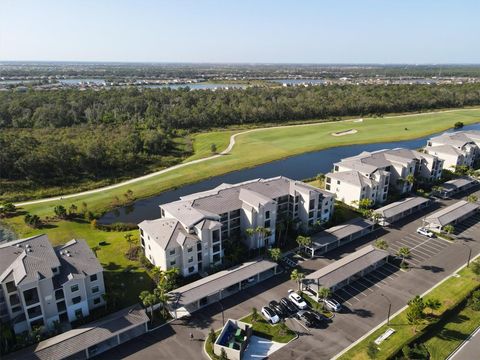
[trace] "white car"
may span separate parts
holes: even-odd
[[[342,307],[341,304],[337,301],[333,299],[324,299],[323,301],[325,305],[329,310],[337,312],[341,310]]]
[[[308,305],[307,304],[301,296],[295,292],[289,292],[288,298],[300,309],[302,310],[307,309]]]
[[[428,237],[431,238],[435,237],[434,236],[433,232],[425,228],[421,227],[416,230],[417,233]]]
[[[269,321],[273,324],[278,323],[280,320],[279,316],[270,308],[268,307],[262,307],[261,312],[265,319]]]

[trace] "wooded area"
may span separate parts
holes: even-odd
[[[246,124],[258,125],[299,120],[323,119],[328,120],[337,119],[343,116],[380,116],[386,113],[405,112],[476,105],[480,104],[480,84],[454,85],[329,86],[281,88],[250,88],[243,90],[198,91],[163,89],[140,89],[132,88],[98,91],[86,91],[70,90],[50,91],[0,92],[0,140],[0,179],[15,180],[27,180],[37,184],[62,185],[85,179],[114,179],[120,176],[142,174],[151,166],[157,167],[173,165],[190,153],[191,147],[184,145],[188,133],[214,128]]]

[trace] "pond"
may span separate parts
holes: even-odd
[[[211,189],[223,183],[236,183],[258,178],[268,178],[282,175],[293,179],[300,180],[313,177],[320,173],[326,173],[331,171],[333,163],[343,158],[356,155],[363,151],[372,151],[399,147],[415,149],[425,146],[428,139],[437,134],[433,134],[428,136],[411,140],[403,141],[378,143],[344,146],[307,153],[268,163],[251,168],[241,170],[214,177],[192,184],[181,187],[177,189],[164,192],[156,196],[136,201],[133,205],[115,210],[105,214],[99,221],[103,223],[122,222],[138,223],[144,220],[151,220],[159,217],[159,205],[177,200],[182,196]],[[462,130],[480,130],[480,123],[466,126]]]

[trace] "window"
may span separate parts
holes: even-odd
[[[72,285],[70,289],[72,293],[78,291],[79,289],[79,285],[77,284],[73,285]]]
[[[15,313],[21,310],[22,309],[21,306],[16,306],[11,308],[12,313]]]
[[[171,260],[170,262],[170,266],[175,266],[176,262],[176,260]]]
[[[337,165],[334,166],[334,171],[339,171],[339,166]]]
[[[230,218],[233,218],[240,217],[240,210],[238,209],[236,210],[235,210],[231,212],[230,213]]]
[[[169,252],[169,255],[175,255],[175,249],[171,249]]]
[[[327,184],[330,184],[331,182],[331,178],[327,177],[326,176],[326,180],[325,180]]]
[[[199,242],[197,244],[197,251],[201,251],[202,249],[202,244],[203,243]]]
[[[16,287],[14,281],[9,281],[11,282],[6,283],[7,292],[10,293],[16,291]]]
[[[212,242],[215,243],[219,241],[220,241],[220,231],[218,230],[214,230],[212,233]]]
[[[190,256],[188,259],[188,263],[194,262],[193,261],[193,256]]]
[[[95,293],[99,292],[99,286],[96,286],[92,287],[91,291],[93,292],[91,293]]]
[[[331,188],[330,184],[327,184],[326,186],[326,190],[331,190]]]
[[[20,303],[20,300],[17,294],[14,294],[10,295],[10,305],[12,306],[16,305]]]
[[[195,267],[193,266],[192,266],[188,268],[188,272],[191,273],[195,271]]]
[[[310,199],[309,204],[309,210],[310,210],[314,209],[315,205],[315,199]]]
[[[99,297],[95,298],[93,302],[94,304],[95,305],[96,305],[100,304],[101,300],[101,299],[102,298]]]
[[[39,302],[39,299],[38,292],[36,288],[32,288],[23,292],[24,299],[27,306],[34,304]]]
[[[94,274],[90,276],[90,281],[92,282],[97,281],[98,277],[97,274]]]
[[[66,311],[66,305],[65,301],[61,301],[57,303],[57,308],[58,312],[61,312]]]
[[[200,251],[197,255],[197,261],[200,262],[202,261],[202,254]]]
[[[189,246],[187,249],[187,253],[188,251],[189,253],[193,251],[193,247]]]
[[[77,297],[72,298],[72,302],[73,304],[77,304],[81,302],[81,296],[77,296]]]
[[[83,314],[82,309],[78,309],[74,311],[76,312],[74,313],[77,319],[81,319],[83,316]]]
[[[270,211],[266,211],[265,213],[265,217],[266,219],[270,219]]]
[[[213,256],[213,262],[216,263],[220,261],[221,259],[220,254],[216,254],[214,255]]]
[[[37,306],[30,308],[27,310],[29,319],[32,319],[38,317],[42,315],[41,307],[42,306],[38,305]]]
[[[340,185],[341,182],[338,180],[337,181],[337,185]]]
[[[268,221],[265,221],[265,225],[263,225],[267,228],[270,228],[271,223],[270,220],[266,220]]]
[[[214,245],[213,248],[213,253],[216,253],[220,251],[220,245],[218,244],[216,245]]]

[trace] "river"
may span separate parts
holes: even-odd
[[[344,146],[307,153],[249,168],[214,177],[173,190],[164,192],[156,196],[136,201],[133,205],[115,210],[105,214],[99,221],[103,223],[122,222],[138,223],[146,219],[151,220],[159,217],[159,205],[165,203],[177,200],[182,196],[211,189],[223,183],[236,183],[252,179],[274,177],[280,175],[299,180],[313,177],[317,174],[330,172],[333,164],[343,158],[356,155],[363,151],[372,151],[399,147],[415,149],[425,146],[428,139],[436,134],[425,137],[404,141],[378,143]],[[480,123],[466,126],[462,130],[480,130]]]

